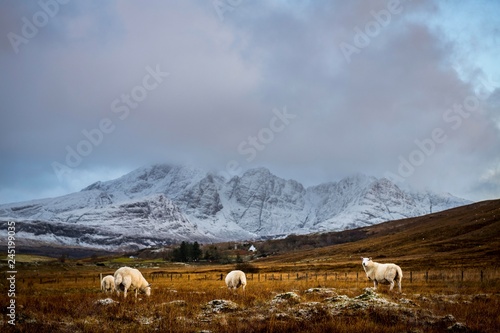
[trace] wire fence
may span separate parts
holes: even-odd
[[[497,269],[455,269],[453,270],[441,270],[407,271],[403,271],[403,282],[408,283],[428,283],[433,281],[478,282],[484,282],[500,280],[500,274]],[[366,274],[362,271],[348,272],[323,271],[321,272],[278,272],[246,273],[247,280],[252,281],[317,281],[362,282],[367,280]],[[50,284],[64,282],[71,282],[76,283],[83,281],[91,281],[99,284],[102,278],[107,275],[113,275],[114,271],[91,274],[72,274],[68,272],[63,272],[65,274],[30,277],[19,277],[17,281],[21,283],[40,284]],[[228,272],[221,272],[213,273],[152,271],[142,274],[151,282],[162,281],[164,282],[186,280],[184,281],[197,280],[224,280],[225,276]]]

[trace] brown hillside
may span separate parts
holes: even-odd
[[[262,263],[267,265],[272,262],[325,266],[332,266],[336,268],[347,268],[358,267],[360,260],[360,256],[369,257],[382,262],[394,261],[413,269],[429,269],[437,267],[497,267],[500,254],[500,200],[491,200],[460,207],[449,210],[420,217],[391,221],[368,227],[356,229],[356,234],[363,235],[360,240],[308,250],[281,254],[257,260],[256,263]],[[343,235],[352,235],[353,230],[338,233],[334,236],[341,239]]]

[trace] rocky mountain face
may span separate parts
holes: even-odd
[[[374,224],[389,220],[418,216],[470,203],[469,201],[445,194],[404,190],[388,180],[361,175],[346,178],[339,181],[306,188],[297,181],[279,178],[264,168],[250,169],[242,175],[227,179],[218,174],[184,166],[155,165],[138,169],[115,180],[94,183],[78,192],[59,197],[12,204],[0,205],[0,221],[16,220],[18,238],[41,241],[49,243],[110,249],[127,249],[168,244],[184,240],[205,242],[249,239],[341,230]],[[6,233],[6,223],[1,223],[0,234]]]

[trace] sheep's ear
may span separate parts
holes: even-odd
[[[361,256],[360,258],[363,260],[365,258]]]
[[[370,257],[367,259],[371,261],[373,259]]]
[[[151,285],[151,283],[149,283],[148,286],[149,288]]]

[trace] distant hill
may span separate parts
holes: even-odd
[[[280,253],[260,259],[256,262],[273,262],[315,265],[333,264],[338,267],[356,267],[360,265],[360,257],[371,257],[376,261],[396,261],[407,268],[464,267],[481,267],[498,268],[500,255],[500,200],[485,201],[419,217],[397,220],[346,231],[319,235],[293,236],[289,239],[278,240],[257,244],[257,248],[278,250]],[[326,245],[319,248],[303,249],[328,240],[332,245]]]

